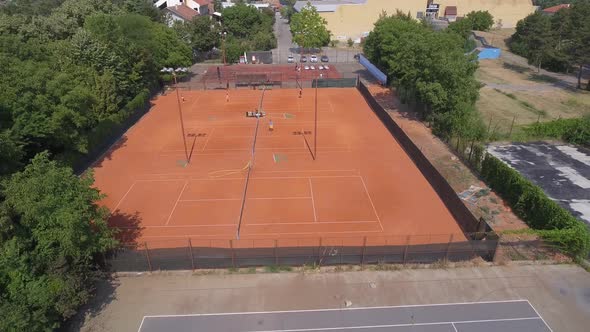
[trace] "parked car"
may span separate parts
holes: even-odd
[[[314,54],[315,55],[311,55],[310,58],[310,62],[315,63],[319,62],[318,61],[318,59],[316,55]]]
[[[302,55],[300,59],[300,62],[303,63],[307,62],[307,57],[304,55]]]
[[[294,58],[293,55],[289,55],[287,61],[288,59],[288,63],[292,63],[294,62]]]
[[[322,55],[321,58],[321,62],[329,62],[329,59],[327,55]]]

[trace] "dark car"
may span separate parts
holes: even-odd
[[[302,55],[300,59],[300,62],[303,63],[307,62],[307,57],[304,55]]]
[[[329,62],[329,59],[327,55],[322,55],[321,58],[321,62]]]

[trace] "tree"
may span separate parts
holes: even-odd
[[[522,55],[528,58],[530,63],[536,66],[538,71],[540,71],[541,66],[546,59],[548,59],[549,55],[555,48],[555,41],[551,29],[551,22],[549,17],[537,12],[518,22],[515,34],[513,36],[514,49]]]
[[[108,211],[96,205],[101,196],[98,190],[92,188],[93,179],[91,174],[78,178],[69,168],[60,166],[54,161],[50,161],[48,153],[40,153],[22,172],[16,173],[6,182],[1,194],[5,199],[0,206],[0,280],[0,331],[47,331],[58,327],[63,320],[73,315],[76,309],[88,299],[91,293],[93,281],[97,276],[94,259],[99,254],[114,247],[116,243],[106,222]]]
[[[188,43],[195,52],[203,53],[211,51],[215,47],[219,47],[221,43],[221,30],[218,25],[213,23],[209,16],[197,16],[190,21],[186,22],[176,22],[174,28],[179,36]]]
[[[494,22],[493,17],[489,12],[485,11],[475,11],[469,13],[462,19],[449,24],[448,29],[466,38],[471,34],[472,30],[484,31],[488,31],[492,27]]]
[[[464,19],[466,19],[471,22],[472,30],[484,31],[488,31],[492,27],[494,23],[493,16],[487,11],[475,11],[468,13]]]
[[[390,81],[396,88],[402,102],[414,104],[423,118],[433,123],[433,132],[447,140],[454,135],[461,136],[468,126],[470,115],[475,111],[473,106],[478,96],[479,85],[474,76],[477,65],[473,57],[464,55],[464,39],[455,33],[440,33],[414,20],[408,20],[402,13],[391,16],[383,16],[376,22],[373,30],[365,40],[364,53],[373,63],[386,73]]]
[[[303,48],[318,48],[329,44],[331,33],[326,29],[327,21],[320,16],[315,7],[309,3],[301,9],[299,13],[293,14],[290,24],[290,28],[293,35],[293,41]]]

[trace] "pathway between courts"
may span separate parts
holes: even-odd
[[[590,274],[575,265],[531,265],[526,266],[510,266],[455,268],[446,270],[424,269],[419,270],[305,273],[298,272],[275,274],[270,273],[193,275],[186,272],[118,277],[112,283],[100,285],[98,299],[90,308],[82,327],[74,327],[71,331],[138,331],[144,316],[179,315],[332,309],[341,309],[350,304],[350,308],[479,302],[527,300],[553,331],[586,331],[590,323]],[[516,309],[507,311],[512,317],[499,317],[502,306],[487,311],[470,305],[465,310],[452,310],[456,316],[447,321],[440,317],[436,317],[432,328],[456,325],[459,332],[479,321],[517,318],[515,321],[532,321],[524,324],[537,323],[539,328],[531,331],[544,331],[542,321],[522,302]],[[412,318],[399,309],[389,316],[398,315],[400,323],[382,322],[386,325],[412,324]],[[422,313],[432,307],[415,307],[414,324],[424,324]],[[347,327],[353,324],[369,325],[354,320],[347,323]],[[372,327],[368,332],[383,331]],[[462,330],[457,326],[464,323]],[[507,327],[499,330],[510,331]],[[483,326],[479,331],[486,331]]]

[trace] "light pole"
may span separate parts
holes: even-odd
[[[221,32],[218,33],[221,35],[222,41],[222,53],[224,66],[226,66],[227,65],[226,60],[226,50],[225,41],[227,34],[227,32],[225,31]]]
[[[160,72],[167,73],[171,73],[174,80],[174,84],[176,92],[178,109],[180,121],[181,130],[183,141],[186,161],[187,165],[190,162],[187,148],[185,131],[182,113],[181,106],[181,101],[177,81],[177,72],[186,72],[189,70],[186,68],[179,68],[175,69],[171,68],[163,68]]]

